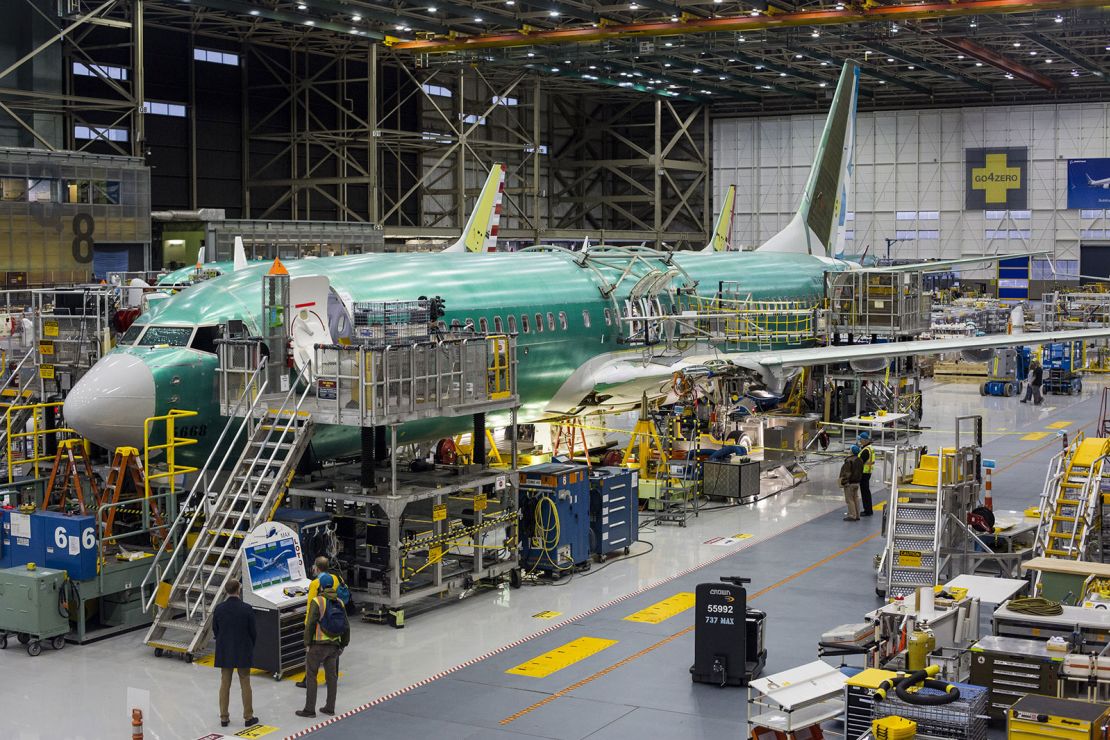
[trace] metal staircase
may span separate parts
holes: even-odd
[[[181,514],[157,555],[142,586],[157,586],[144,605],[159,607],[145,641],[159,653],[166,650],[185,654],[187,660],[204,648],[210,637],[212,609],[223,600],[225,581],[240,570],[240,544],[253,527],[270,519],[282,499],[314,430],[311,416],[301,408],[312,387],[302,372],[276,407],[265,403],[265,382],[241,421],[232,416],[227,428],[238,423],[240,427],[225,449],[235,448],[240,438],[246,440],[241,453],[214,499],[203,505],[207,486],[201,484],[209,470],[215,451],[189,495],[186,511],[193,511],[186,527],[177,529],[188,514]],[[179,542],[189,533],[196,532],[196,540],[191,548],[178,547],[166,560],[165,555],[169,542]],[[213,471],[225,466],[229,452],[225,452],[223,460]],[[184,558],[176,568],[177,554],[185,551]],[[176,570],[172,584],[165,579]]]
[[[1089,560],[1094,542],[1092,535],[1100,525],[1099,520],[1103,468],[1110,451],[1110,437],[1079,438],[1056,455],[1050,463],[1040,501],[1041,516],[1034,546],[1034,557],[1043,555],[1070,560]]]
[[[964,422],[971,422],[975,442],[960,447],[960,432],[956,436],[956,447],[942,448],[938,455],[922,455],[910,483],[900,483],[900,457],[895,449],[891,490],[887,506],[886,545],[879,562],[876,591],[890,598],[909,595],[922,586],[932,586],[966,570],[970,536],[967,527],[967,514],[978,504],[981,433],[981,417],[963,417],[957,421],[957,431]]]
[[[34,349],[27,352],[20,361],[0,384],[0,412],[3,416],[0,425],[0,458],[7,458],[9,446],[9,435],[16,435],[23,431],[34,410],[31,406],[34,402],[35,388],[37,381],[35,374],[28,373],[26,379],[22,378],[24,368],[32,368]]]

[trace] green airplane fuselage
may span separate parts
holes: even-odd
[[[517,332],[517,378],[521,422],[542,418],[548,403],[573,372],[599,354],[627,352],[612,300],[603,296],[602,289],[617,282],[621,271],[611,267],[597,270],[577,264],[583,256],[556,250],[507,254],[457,254],[429,253],[349,256],[296,261],[288,265],[290,276],[326,275],[336,292],[359,301],[413,300],[419,296],[441,295],[446,301],[445,321]],[[673,279],[676,286],[697,282],[699,295],[713,297],[722,281],[738,283],[742,295],[757,300],[819,301],[824,295],[824,272],[845,269],[845,263],[799,254],[747,252],[717,253],[654,253],[647,260],[665,272],[668,258],[685,274]],[[220,416],[215,354],[182,347],[120,346],[111,351],[139,357],[154,374],[156,414],[175,409],[196,410],[199,415],[184,421],[178,434],[199,439],[197,444],[178,451],[181,463],[203,464],[227,421]],[[252,335],[261,335],[262,278],[270,266],[254,263],[246,268],[196,285],[160,303],[135,323],[144,326],[215,326],[236,319],[244,321]],[[359,430],[347,427],[320,427],[312,440],[312,454],[318,460],[356,453],[359,449]],[[398,427],[399,441],[434,439],[468,430],[471,421],[466,417],[428,420]],[[621,281],[614,294],[620,305],[638,280],[636,274]],[[491,426],[506,421],[491,416]],[[537,331],[537,314],[544,326]]]

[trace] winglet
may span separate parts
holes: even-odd
[[[823,256],[833,256],[843,238],[846,224],[848,186],[854,167],[855,125],[858,98],[859,66],[853,62],[846,62],[842,70],[814,161],[797,212],[785,228],[758,248],[765,251],[791,252]]]
[[[243,241],[241,236],[236,236],[234,239],[233,264],[233,271],[238,271],[247,268],[247,260]]]
[[[730,185],[726,192],[712,233],[709,241],[701,252],[728,251],[731,244],[731,232],[734,215],[735,185]]]
[[[469,252],[495,251],[503,200],[507,167],[503,164],[495,163],[491,168],[474,209],[471,214],[461,237],[453,244],[442,251],[446,252]]]

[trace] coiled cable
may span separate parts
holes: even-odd
[[[1063,606],[1058,602],[1040,597],[1026,597],[1010,600],[1006,606],[1010,611],[1022,614],[1041,616],[1055,616],[1063,613]]]

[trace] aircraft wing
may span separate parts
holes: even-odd
[[[581,413],[585,406],[607,411],[636,406],[645,393],[653,399],[670,394],[673,376],[680,373],[697,377],[718,374],[727,368],[743,368],[759,372],[770,386],[778,390],[795,369],[808,366],[916,355],[930,355],[974,349],[978,350],[1079,340],[1083,341],[1110,338],[1110,328],[1020,334],[1003,334],[945,339],[748,352],[703,352],[663,360],[645,361],[639,352],[616,353],[596,358],[573,375],[548,405],[548,412],[558,414]],[[591,402],[583,403],[586,397],[592,397]]]
[[[946,271],[955,266],[993,262],[1016,257],[1032,257],[1050,254],[1048,250],[1018,254],[996,255],[987,255],[946,260],[941,260],[898,265],[872,267],[862,268],[867,272],[893,273],[914,272],[939,272]]]

